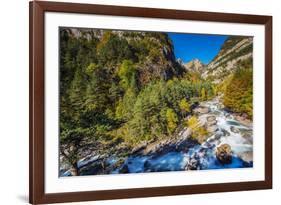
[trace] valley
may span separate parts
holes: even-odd
[[[196,58],[184,64],[181,59],[176,59],[173,41],[167,33],[144,32],[108,31],[93,29],[73,29],[63,28],[60,32],[61,52],[60,71],[61,75],[60,92],[60,166],[59,175],[63,177],[70,176],[176,171],[208,170],[232,168],[253,168],[253,111],[252,47],[253,42],[251,37],[229,36],[222,45],[218,53],[207,65]]]

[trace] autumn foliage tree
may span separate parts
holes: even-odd
[[[191,129],[192,133],[192,138],[196,140],[200,143],[202,143],[206,140],[208,136],[208,131],[204,128],[205,127],[201,125],[199,120],[196,116],[192,116],[192,117],[188,119],[187,124],[187,126]]]
[[[181,110],[182,116],[185,117],[187,113],[191,111],[190,109],[190,105],[186,99],[187,98],[183,98],[179,103],[179,106]]]
[[[229,82],[228,83],[225,89],[223,101],[224,105],[231,110],[235,112],[241,113],[245,113],[250,117],[248,118],[252,118],[253,113],[253,74],[252,69],[244,68],[239,68],[233,75]]]
[[[168,108],[166,112],[167,124],[168,132],[172,134],[175,130],[177,126],[178,120],[178,118],[176,114],[173,110],[169,108],[169,110]]]

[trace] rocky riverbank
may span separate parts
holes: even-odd
[[[199,125],[205,128],[208,133],[202,142],[199,142],[192,137],[192,131],[189,127],[183,126],[179,129],[178,134],[172,137],[156,141],[147,142],[139,145],[130,150],[122,150],[129,153],[121,158],[119,155],[113,156],[90,156],[81,160],[80,159],[81,175],[128,173],[164,171],[196,170],[230,168],[241,168],[253,166],[253,146],[252,122],[242,115],[235,114],[227,111],[220,102],[218,97],[212,100],[200,103],[192,112],[199,120]],[[69,170],[61,175],[65,176],[72,174]]]

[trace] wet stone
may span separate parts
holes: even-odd
[[[231,132],[235,133],[239,133],[241,131],[239,129],[233,126],[230,127]]]

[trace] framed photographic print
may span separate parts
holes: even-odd
[[[35,1],[30,3],[30,203],[48,203],[173,195],[263,189],[271,189],[272,182],[272,16],[267,16],[159,9]]]

